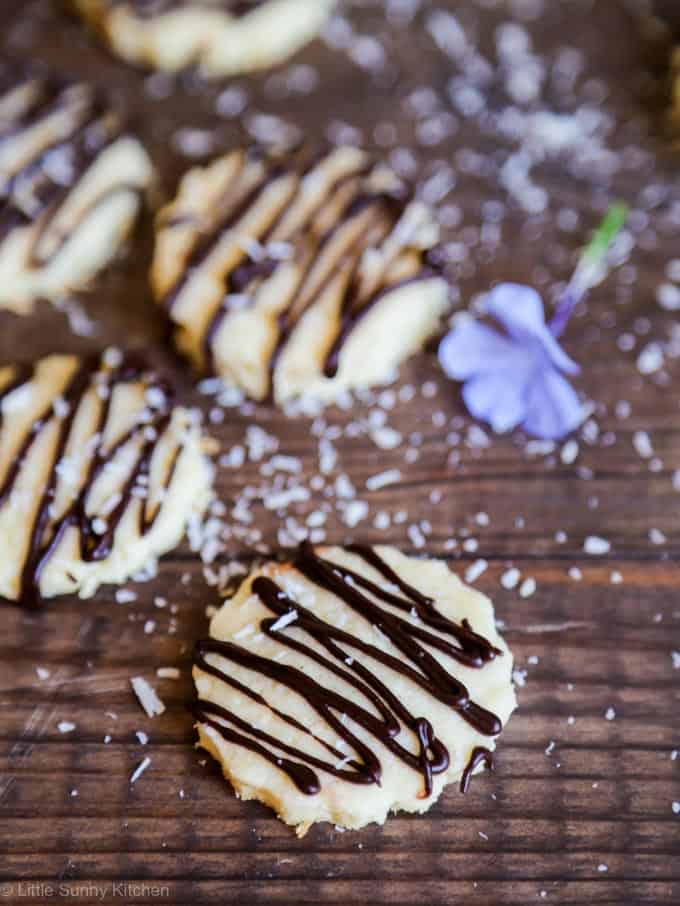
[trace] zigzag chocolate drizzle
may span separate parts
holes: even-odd
[[[124,135],[124,123],[89,86],[43,75],[41,71],[7,64],[0,72],[0,154],[12,141],[18,148],[34,139],[37,144],[25,155],[16,153],[0,164],[0,244],[16,229],[39,222],[39,228],[33,240],[29,264],[35,267],[43,266],[60,253],[69,236],[61,236],[48,256],[40,252],[41,241],[84,175],[95,163],[100,155]],[[102,204],[115,194],[129,193],[139,196],[141,191],[137,185],[121,183],[104,191],[81,211],[71,234]],[[37,141],[38,131],[48,126],[50,133]]]
[[[414,197],[395,176],[391,185],[380,188],[373,182],[384,169],[363,155],[344,165],[316,199],[308,184],[319,178],[336,149],[309,157],[305,148],[297,149],[282,158],[255,147],[242,152],[236,171],[212,216],[212,223],[196,235],[180,274],[161,300],[171,320],[182,327],[182,318],[174,312],[193,280],[209,269],[221,269],[215,258],[222,243],[232,234],[231,263],[220,276],[225,291],[218,303],[205,303],[192,320],[191,329],[204,324],[200,331],[204,372],[215,373],[215,343],[226,318],[236,306],[251,305],[285,264],[295,267],[294,285],[281,300],[275,341],[269,355],[270,382],[281,353],[301,317],[333,286],[337,286],[337,322],[334,338],[325,353],[324,373],[330,378],[336,373],[342,348],[358,322],[389,293],[407,284],[438,276],[425,253],[407,240],[382,261],[377,277],[367,277],[365,254],[395,240],[395,231]],[[278,182],[282,192],[256,230],[246,229],[244,224]],[[160,225],[161,229],[185,224],[193,219],[181,212]],[[262,167],[257,179],[247,177],[249,165]],[[309,203],[300,217],[290,217],[292,208]],[[288,255],[279,254],[282,246],[288,249]]]
[[[292,565],[308,580],[339,598],[388,637],[399,653],[398,657],[316,617],[308,608],[287,596],[275,581],[260,575],[252,582],[252,591],[275,617],[261,621],[259,631],[333,673],[370,702],[379,716],[346,696],[323,686],[300,669],[260,655],[233,642],[206,639],[197,643],[193,660],[197,667],[273,712],[279,718],[322,745],[334,759],[324,760],[286,743],[221,706],[202,698],[194,704],[195,718],[228,740],[256,753],[284,771],[306,796],[320,792],[319,770],[354,784],[381,784],[382,769],[378,755],[345,724],[340,715],[345,715],[383,744],[397,758],[424,778],[423,798],[432,794],[432,777],[447,770],[450,755],[429,721],[410,712],[368,665],[375,661],[406,678],[458,714],[479,733],[492,737],[502,730],[500,718],[472,701],[465,685],[449,673],[427,649],[432,647],[467,666],[479,669],[503,653],[474,631],[465,619],[461,625],[441,615],[430,599],[405,582],[372,548],[351,545],[348,549],[380,573],[398,592],[388,591],[358,573],[318,556],[310,544],[303,542]],[[258,673],[300,695],[355,754],[349,758],[293,718],[268,704],[263,697],[232,676],[228,668],[217,666],[211,655]],[[398,740],[403,728],[410,730],[418,740],[418,752],[412,752]],[[295,611],[294,634],[275,626],[280,617]],[[394,613],[394,609],[410,614],[414,608],[422,626]],[[298,640],[301,631],[315,641],[315,647]]]
[[[57,434],[43,482],[35,490],[37,505],[30,529],[21,571],[20,598],[26,603],[39,603],[41,574],[69,528],[77,527],[80,558],[87,563],[106,559],[112,552],[116,530],[133,500],[147,497],[151,461],[171,422],[172,395],[169,386],[150,374],[144,362],[128,357],[115,367],[108,367],[95,356],[81,362],[59,395],[60,407],[65,414],[57,415],[54,406],[56,394],[32,423],[24,437],[20,438],[15,452],[0,480],[0,510],[10,500],[27,458],[44,431],[57,422]],[[62,513],[55,515],[52,511],[59,487],[60,472],[73,430],[85,401],[94,397],[99,401],[95,427],[86,440],[94,445],[86,472],[73,499]],[[113,443],[104,444],[110,426],[116,388],[126,384],[139,382],[154,395],[154,407],[140,410],[140,418]],[[88,512],[89,495],[103,471],[130,442],[138,445],[134,462],[121,477],[113,507],[103,520],[95,513]],[[35,378],[33,368],[23,368],[18,370],[0,390],[0,404]],[[144,503],[139,509],[139,531],[142,536],[152,529],[161,507]],[[174,448],[162,487],[169,488],[181,449],[181,444]],[[5,429],[8,416],[2,419],[0,409],[0,433]]]

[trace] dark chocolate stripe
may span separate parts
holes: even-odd
[[[460,786],[460,792],[465,795],[469,788],[472,777],[477,767],[484,763],[487,769],[493,771],[494,769],[494,762],[493,753],[488,749],[484,747],[475,747],[472,752],[470,757],[461,777]]]
[[[351,730],[337,715],[347,715],[411,769],[423,775],[424,797],[431,795],[434,776],[448,770],[450,755],[428,720],[413,714],[368,665],[375,661],[407,679],[458,714],[479,733],[493,737],[503,729],[498,717],[472,701],[465,685],[445,669],[424,645],[442,651],[461,663],[480,669],[503,652],[472,630],[466,620],[460,626],[437,611],[434,601],[406,583],[373,549],[352,545],[349,550],[363,559],[402,593],[387,591],[360,574],[318,556],[310,544],[301,544],[293,565],[309,581],[339,597],[349,607],[387,636],[400,654],[395,656],[334,625],[324,622],[302,604],[288,597],[277,583],[263,575],[255,578],[251,590],[276,617],[262,620],[258,630],[340,678],[373,706],[373,711],[312,679],[299,668],[259,655],[232,642],[207,639],[196,644],[194,665],[261,705],[311,739],[320,741],[307,727],[268,704],[264,698],[209,659],[212,654],[268,678],[298,694],[351,749],[354,755],[330,762],[313,756],[252,725],[233,711],[201,698],[194,706],[195,718],[228,740],[258,754],[284,771],[304,794],[314,795],[322,788],[316,769],[354,784],[380,784],[383,770],[377,753]],[[414,753],[397,739],[404,726],[418,739],[418,751]],[[441,634],[436,635],[395,614],[394,610],[410,613],[414,608],[422,623]],[[282,629],[273,630],[279,618],[291,612],[296,614],[291,634]],[[300,640],[300,632],[314,640],[314,647]],[[321,742],[335,757],[342,754],[336,749]]]
[[[392,284],[383,282],[370,297],[367,301],[358,306],[354,305],[355,294],[352,286],[344,297],[341,313],[341,323],[336,338],[327,354],[323,369],[324,375],[329,378],[335,377],[338,371],[341,352],[353,331],[378,303],[391,294],[405,286],[421,282],[438,276],[434,270],[424,268],[416,275]]]
[[[226,12],[235,17],[243,17],[262,4],[265,0],[221,0],[217,2],[201,4],[201,0],[105,0],[105,4],[110,8],[118,6],[124,6],[130,8],[138,18],[151,19],[165,13],[181,9],[204,6],[211,10],[217,9]]]

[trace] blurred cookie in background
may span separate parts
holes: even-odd
[[[154,177],[153,165],[141,142],[128,131],[123,120],[89,84],[56,78],[39,70],[7,64],[0,69],[0,192],[3,200],[0,215],[0,306],[24,315],[38,297],[54,300],[83,287],[116,256],[132,229]]]
[[[335,0],[70,0],[70,4],[103,38],[117,55],[126,61],[161,70],[178,71],[195,65],[205,77],[218,77],[268,68],[284,61],[317,36],[335,5]]]
[[[83,358],[67,355],[50,355],[29,366],[0,367],[0,542],[5,555],[0,562],[0,596],[27,604],[67,593],[89,598],[103,583],[121,583],[137,572],[154,569],[156,559],[179,544],[192,517],[199,517],[211,498],[212,467],[204,452],[208,446],[195,413],[175,405],[171,387],[136,357],[111,347],[102,354]]]
[[[432,213],[393,170],[357,148],[346,146],[311,155],[303,148],[278,154],[258,148],[239,149],[203,168],[192,169],[183,179],[176,199],[159,213],[151,280],[156,300],[164,307],[172,323],[176,345],[201,373],[219,376],[257,401],[272,398],[279,404],[305,395],[330,403],[346,391],[392,382],[399,364],[420,349],[438,327],[449,306],[448,288],[435,262],[439,231]]]

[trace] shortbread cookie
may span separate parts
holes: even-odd
[[[133,225],[153,176],[151,161],[139,141],[125,132],[120,116],[108,108],[87,84],[60,81],[11,66],[0,70],[0,244],[0,306],[25,314],[37,297],[54,299],[83,286],[115,256]]]
[[[305,542],[291,563],[268,563],[253,573],[211,621],[210,638],[196,644],[194,676],[198,697],[194,707],[200,744],[220,762],[225,775],[241,798],[259,800],[271,806],[283,820],[303,833],[312,822],[326,821],[355,830],[371,822],[382,823],[390,811],[424,812],[432,806],[447,783],[459,781],[464,792],[473,773],[491,762],[496,739],[515,707],[511,653],[496,631],[492,603],[481,594],[462,584],[442,562],[409,558],[392,548],[336,547],[316,550]]]
[[[680,44],[674,50],[671,60],[671,81],[672,103],[670,118],[671,118],[671,127],[676,135],[680,135]]]
[[[204,453],[199,422],[189,411],[173,406],[171,389],[148,370],[144,364],[113,349],[100,358],[82,359],[58,354],[41,359],[34,367],[0,367],[0,550],[0,596],[28,603],[71,592],[90,597],[102,583],[120,583],[138,571],[152,566],[157,557],[179,544],[191,514],[200,513],[210,498],[212,468]]]
[[[196,65],[205,77],[215,77],[249,72],[269,67],[285,60],[318,35],[337,0],[71,0],[71,5],[102,34],[114,52],[127,61],[163,70],[175,71]]]
[[[152,276],[153,291],[174,324],[177,346],[203,372],[216,374],[259,401],[271,395],[280,403],[307,394],[328,402],[344,391],[392,381],[397,365],[420,348],[437,327],[448,306],[448,287],[433,265],[429,253],[438,240],[438,229],[427,206],[413,200],[407,188],[391,169],[373,162],[365,152],[351,147],[340,147],[311,159],[300,151],[278,156],[258,149],[237,150],[204,168],[193,169],[183,178],[177,198],[159,213]]]

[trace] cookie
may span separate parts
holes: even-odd
[[[256,148],[237,150],[203,168],[193,169],[184,177],[176,199],[159,213],[151,280],[156,300],[165,308],[172,323],[177,346],[201,372],[217,375],[258,401],[271,395],[279,404],[306,394],[330,402],[347,390],[390,382],[399,364],[423,346],[448,308],[448,288],[432,262],[439,231],[427,206],[414,199],[409,188],[393,171],[354,147],[339,147],[313,157],[300,150],[278,155]]]
[[[75,0],[70,3],[104,38],[115,53],[127,61],[161,70],[176,71],[195,65],[206,78],[245,73],[270,67],[285,60],[318,35],[335,5],[334,0],[206,0]]]
[[[328,821],[352,830],[373,822],[383,823],[390,811],[426,812],[449,782],[459,781],[464,792],[474,772],[491,763],[496,739],[516,706],[512,682],[512,654],[496,631],[492,604],[482,594],[462,584],[442,562],[410,558],[389,547],[314,548],[304,542],[291,563],[270,562],[253,572],[211,621],[210,637],[196,644],[193,672],[198,697],[194,706],[200,745],[216,758],[240,798],[260,800],[275,809],[280,818],[303,833],[314,822]]]
[[[191,412],[173,405],[171,389],[141,362],[112,348],[99,357],[82,359],[66,355],[51,355],[28,367],[0,367],[0,549],[0,596],[29,603],[72,592],[89,598],[102,583],[120,583],[141,570],[150,568],[158,557],[179,544],[191,515],[200,513],[210,498],[212,468],[204,454],[200,426]]]
[[[671,86],[672,104],[670,116],[671,129],[675,135],[680,135],[680,44],[674,50],[671,60]]]
[[[66,82],[14,67],[0,69],[0,191],[3,201],[0,210],[0,307],[26,314],[36,298],[58,299],[70,291],[81,288],[114,257],[132,228],[154,174],[150,160],[139,140],[126,133],[122,121],[87,84]]]

